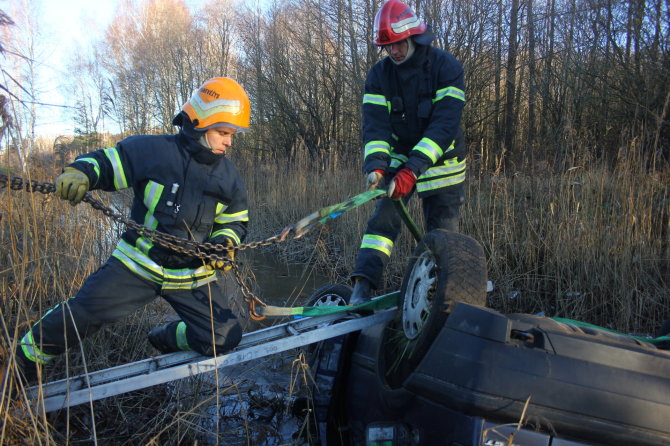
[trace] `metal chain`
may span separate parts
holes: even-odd
[[[284,241],[293,228],[292,226],[286,227],[281,233],[259,241],[236,245],[233,249],[221,244],[204,243],[185,239],[169,234],[148,228],[135,222],[106,206],[87,192],[82,200],[112,219],[135,231],[143,237],[147,238],[161,246],[176,252],[200,259],[207,262],[216,261],[222,261],[227,266],[231,266],[236,281],[249,307],[250,316],[256,320],[263,320],[263,316],[258,315],[255,311],[256,304],[267,306],[260,298],[256,296],[244,280],[236,262],[225,255],[218,255],[214,253],[244,250],[270,246]],[[12,190],[24,190],[28,192],[39,192],[46,195],[55,192],[56,187],[53,183],[41,182],[34,180],[26,181],[19,177],[10,177],[0,173],[0,189],[8,186]]]

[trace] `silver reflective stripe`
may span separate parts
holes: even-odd
[[[21,340],[21,347],[23,352],[27,358],[36,363],[45,364],[49,361],[56,357],[56,355],[51,355],[43,352],[36,346],[31,329]]]
[[[427,191],[441,188],[455,185],[461,183],[465,181],[465,172],[460,173],[460,174],[439,179],[427,181],[419,182],[418,181],[416,186],[419,193]]]
[[[154,217],[155,209],[164,189],[164,186],[153,181],[149,181],[146,186],[144,192],[144,202],[147,212],[145,216],[144,225],[149,228],[154,229],[158,226],[158,220]]]
[[[405,163],[410,159],[406,156],[398,153],[391,153],[391,160],[390,167],[392,168],[396,168],[400,166],[400,165]]]
[[[448,87],[437,91],[435,97],[432,102],[434,103],[446,97],[452,97],[461,101],[465,101],[465,95],[464,91],[458,88],[454,87]]]
[[[462,171],[466,168],[466,161],[464,160],[458,163],[457,159],[445,161],[445,164],[438,167],[433,167],[429,168],[426,172],[419,177],[418,181],[423,181],[428,180],[433,177],[451,175],[458,173]]]
[[[412,150],[416,150],[424,154],[430,158],[433,163],[436,163],[438,159],[442,156],[444,152],[437,143],[426,137],[423,137],[415,146]]]
[[[132,259],[128,256],[121,250],[120,250],[118,244],[117,247],[111,255],[116,258],[120,261],[130,270],[139,276],[144,278],[150,281],[155,283],[160,284],[161,282],[160,278],[156,277],[143,268],[142,268]]]
[[[239,100],[225,99],[219,99],[209,102],[205,102],[197,92],[191,98],[190,102],[196,112],[197,116],[202,120],[210,117],[218,113],[227,113],[235,115],[241,113],[242,105]]]
[[[211,238],[215,238],[219,236],[224,236],[228,237],[232,240],[234,241],[235,245],[236,245],[240,243],[240,238],[232,229],[226,228],[223,229],[219,230],[212,233]]]
[[[208,270],[203,266],[195,269],[191,268],[173,269],[164,268],[155,262],[144,253],[121,239],[112,255],[121,261],[132,271],[142,277],[159,284],[166,289],[192,289],[216,280],[216,272],[213,270]]]
[[[386,108],[387,104],[386,98],[383,95],[365,94],[363,98],[363,104],[367,103],[375,105],[385,106]]]
[[[149,255],[148,254],[149,250],[155,245],[150,241],[152,240],[143,237],[139,237],[135,242],[138,249],[145,254]]]
[[[114,179],[115,189],[118,190],[123,189],[128,187],[127,181],[125,175],[121,161],[119,157],[118,150],[115,148],[104,149],[104,152],[111,164],[113,169],[114,175]]]
[[[390,154],[390,146],[386,141],[374,140],[376,141],[371,141],[366,144],[364,148],[364,158],[366,158],[370,155],[374,153],[379,152],[386,154]]]
[[[376,250],[381,252],[385,254],[390,257],[392,249],[394,244],[392,240],[388,238],[382,236],[370,234],[365,234],[362,239],[361,248],[366,248]]]
[[[217,215],[223,213],[228,207],[228,206],[222,203],[217,203],[216,210],[215,214]]]
[[[85,158],[79,158],[75,161],[81,161],[86,162],[93,165],[94,170],[98,178],[99,178],[100,174],[100,169],[98,161],[96,159],[88,157],[83,157]]]
[[[391,24],[393,31],[398,34],[402,33],[406,31],[420,26],[421,22],[416,15],[413,15],[408,18]]]
[[[248,222],[249,218],[248,209],[243,211],[231,214],[226,214],[222,213],[215,216],[215,223],[222,224],[237,222]]]

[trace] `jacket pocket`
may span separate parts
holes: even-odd
[[[166,223],[175,221],[178,210],[176,197],[178,192],[179,186],[175,184],[168,187],[150,179],[144,189],[143,203],[147,210],[145,218],[144,225],[150,228],[154,229],[158,226],[158,222]]]

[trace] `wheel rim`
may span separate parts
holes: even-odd
[[[347,304],[346,300],[341,296],[337,294],[332,294],[328,293],[330,294],[325,294],[319,297],[313,304],[313,306],[346,306]]]
[[[417,259],[412,268],[404,296],[402,321],[404,334],[408,339],[412,340],[419,336],[430,314],[433,298],[435,286],[437,282],[437,266],[434,258],[430,251],[424,251]]]

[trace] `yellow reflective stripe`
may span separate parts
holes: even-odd
[[[144,237],[140,237],[136,240],[135,244],[138,249],[145,254],[148,254],[149,250],[154,247],[154,246],[153,242],[149,239]]]
[[[145,216],[144,225],[149,228],[154,229],[158,226],[158,220],[154,217],[155,209],[164,189],[163,185],[150,180],[146,186],[144,192],[144,203],[147,208],[147,212]]]
[[[366,158],[370,155],[378,152],[383,153],[387,155],[390,154],[390,146],[387,142],[378,140],[373,140],[365,144],[364,151],[364,158]]]
[[[80,158],[75,161],[81,161],[86,162],[93,165],[94,170],[98,178],[99,178],[100,174],[100,169],[98,161],[96,159],[88,157],[83,157],[85,158]]]
[[[385,106],[390,113],[391,107],[390,102],[386,101],[386,97],[382,95],[368,94],[363,95],[363,104],[368,104],[381,106]]]
[[[396,168],[400,166],[402,164],[406,163],[409,159],[408,157],[402,154],[392,152],[391,155],[391,160],[390,167],[392,168]]]
[[[186,278],[192,278],[200,268],[195,269],[191,268],[171,269],[165,268],[155,262],[146,254],[123,240],[120,240],[116,247],[131,259],[158,277],[162,277],[164,279],[176,279],[180,280]]]
[[[21,339],[21,347],[24,354],[28,359],[34,362],[42,364],[46,364],[50,360],[56,357],[58,355],[52,355],[42,352],[37,346],[34,340],[32,329]]]
[[[362,239],[361,248],[366,248],[376,250],[381,252],[385,254],[390,257],[394,244],[392,240],[386,237],[370,234],[365,234]]]
[[[233,240],[233,241],[235,245],[239,244],[241,240],[240,239],[238,235],[231,229],[227,228],[226,228],[219,230],[212,233],[211,238],[214,238],[220,236],[224,236],[228,237]]]
[[[154,283],[161,284],[161,278],[157,277],[138,265],[136,261],[128,256],[122,251],[118,247],[113,251],[112,256],[120,261],[130,270],[139,276],[144,278]]]
[[[195,280],[191,282],[173,282],[166,280],[162,285],[162,289],[179,290],[184,290],[197,288],[206,284],[217,280],[216,271],[211,270],[207,270],[210,275],[209,277],[200,278]]]
[[[215,279],[215,271],[208,270],[204,267],[175,269],[164,268],[152,260],[148,255],[121,239],[117,245],[113,255],[120,260],[133,271],[149,280],[158,283],[162,283],[163,287],[178,288],[192,288],[194,284],[203,284]]]
[[[178,323],[176,331],[176,337],[178,348],[181,350],[187,350],[185,351],[191,350],[187,340],[186,333],[186,323],[182,321]]]
[[[228,214],[217,214],[215,218],[215,223],[222,224],[237,222],[249,222],[249,215],[248,210],[244,210],[236,213]]]
[[[109,148],[104,150],[104,152],[111,164],[113,169],[115,189],[118,190],[123,189],[128,187],[127,181],[125,175],[121,161],[118,152],[117,148]]]
[[[453,175],[462,171],[466,169],[466,161],[465,159],[459,162],[457,158],[451,158],[453,159],[446,160],[444,164],[439,166],[429,168],[427,171],[418,178],[417,182],[428,179],[433,177],[442,176]]]
[[[439,158],[443,155],[443,151],[438,144],[431,140],[430,138],[424,137],[415,146],[412,150],[416,150],[426,155],[431,159],[432,163],[436,163]]]
[[[455,185],[464,182],[466,176],[464,171],[459,174],[439,179],[420,182],[417,182],[416,186],[419,193]]]
[[[217,215],[222,213],[226,210],[228,206],[222,203],[217,203],[215,214]]]
[[[465,95],[464,91],[455,87],[451,86],[446,88],[438,90],[435,96],[432,101],[434,103],[446,97],[452,97],[461,101],[465,101]]]
[[[137,248],[129,244],[125,240],[121,239],[117,244],[115,252],[118,250],[120,252],[129,259],[139,265],[159,279],[163,276],[162,267],[151,259],[148,255]]]

